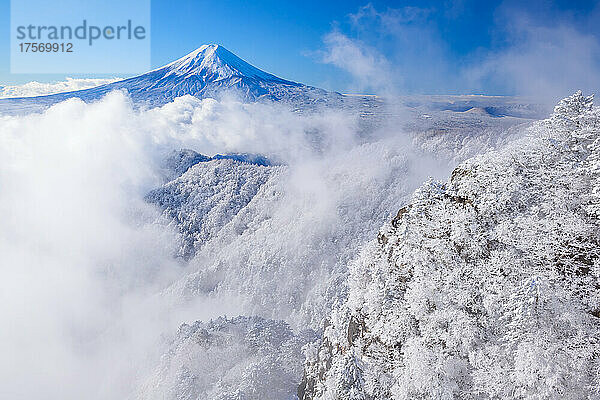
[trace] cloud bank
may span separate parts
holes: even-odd
[[[303,275],[307,290],[329,276],[326,262],[309,274],[296,269],[305,256],[307,244],[326,243],[330,260],[339,260],[336,244],[326,239],[346,231],[353,241],[352,228],[369,233],[370,225],[361,226],[363,219],[377,228],[380,224],[367,209],[360,213],[345,211],[354,225],[346,226],[338,213],[365,204],[364,198],[382,210],[376,217],[383,220],[427,173],[437,174],[446,170],[430,158],[411,157],[410,143],[397,128],[382,136],[391,141],[367,146],[356,134],[359,126],[356,115],[328,111],[304,116],[276,104],[244,104],[234,101],[199,100],[186,95],[160,108],[136,111],[125,94],[116,92],[90,105],[75,98],[56,105],[41,114],[0,117],[0,270],[0,317],[5,328],[0,331],[0,397],[17,398],[79,399],[124,398],[150,373],[164,351],[162,336],[171,336],[182,322],[207,321],[222,314],[237,315],[260,309],[247,306],[260,296],[242,290],[202,297],[185,304],[160,293],[189,273],[189,265],[174,257],[179,243],[178,234],[158,221],[158,211],[143,200],[147,193],[162,183],[161,160],[174,149],[190,148],[208,155],[231,152],[257,152],[281,161],[289,167],[289,183],[282,182],[278,188],[284,192],[285,201],[263,205],[275,208],[273,236],[266,239],[258,235],[253,243],[231,244],[230,254],[223,255],[222,260],[236,260],[247,247],[261,255],[266,240],[273,241],[288,261],[279,267],[281,275]],[[266,287],[273,284],[284,295],[293,283],[269,279],[261,283]],[[285,307],[272,307],[275,318],[286,319]],[[380,200],[378,188],[387,188],[387,203]],[[234,290],[237,273],[226,282]],[[389,184],[392,179],[402,179],[403,185]],[[324,248],[316,248],[310,254],[322,254]],[[420,166],[408,169],[413,161]],[[193,268],[204,268],[200,261]],[[290,300],[281,296],[282,305]],[[293,219],[294,228],[286,226]]]

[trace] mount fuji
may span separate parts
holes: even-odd
[[[263,100],[282,101],[301,106],[324,103],[340,99],[340,94],[283,79],[254,67],[218,44],[210,44],[202,46],[183,57],[171,63],[138,76],[133,77],[88,89],[34,97],[0,99],[0,111],[41,109],[70,98],[79,98],[87,102],[99,99],[113,90],[126,90],[135,103],[152,107],[165,104],[180,96],[189,95],[199,98],[217,98],[226,93],[232,94],[244,101],[259,101]]]

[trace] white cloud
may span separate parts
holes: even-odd
[[[260,152],[288,162],[295,182],[281,185],[287,196],[277,207],[279,225],[267,239],[280,246],[286,261],[279,269],[286,276],[302,276],[308,291],[312,284],[326,285],[322,278],[297,270],[293,260],[303,260],[306,243],[326,243],[338,221],[337,209],[349,202],[362,208],[365,202],[355,201],[356,196],[369,199],[384,210],[378,217],[385,218],[397,196],[420,181],[404,186],[388,185],[390,175],[406,181],[413,175],[393,173],[405,165],[405,156],[389,155],[384,144],[366,148],[356,139],[357,117],[332,111],[313,115],[299,115],[282,106],[182,97],[160,108],[135,111],[126,95],[114,92],[96,103],[86,104],[75,98],[54,106],[43,113],[23,116],[0,116],[0,304],[0,353],[0,385],[3,397],[60,399],[93,398],[126,398],[136,381],[156,365],[161,335],[174,333],[180,323],[226,314],[241,314],[254,297],[270,293],[223,292],[222,297],[199,298],[184,307],[159,293],[188,270],[171,257],[179,243],[168,227],[153,224],[157,212],[143,201],[144,194],[161,183],[155,166],[164,154],[172,149],[191,148],[208,155],[234,151]],[[230,251],[263,246],[266,239],[258,236],[254,242],[232,247]],[[375,191],[378,184],[389,188],[388,204],[383,204]],[[369,224],[380,226],[368,211],[350,214],[354,221],[371,217]],[[284,293],[293,281],[262,283],[277,287]],[[328,244],[329,258],[337,260],[336,246]],[[404,139],[397,135],[395,148],[402,152]],[[273,310],[282,310],[289,300],[283,297]],[[293,230],[286,227],[292,217],[297,225]],[[419,177],[432,168],[417,168]],[[369,225],[354,225],[352,229],[369,229]],[[386,168],[392,163],[399,164],[393,169]],[[318,270],[327,271],[326,262]],[[351,229],[341,224],[338,229]]]

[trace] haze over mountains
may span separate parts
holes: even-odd
[[[0,331],[0,350],[9,362],[0,365],[1,381],[11,398],[110,398],[231,400],[473,398],[553,399],[569,390],[575,398],[592,398],[599,380],[598,308],[598,109],[581,92],[561,102],[550,119],[534,122],[545,110],[520,98],[485,96],[402,96],[395,99],[334,93],[286,80],[255,68],[219,45],[206,45],[171,63],[142,75],[80,91],[0,101],[0,236],[12,239],[0,245],[0,263],[7,267],[0,285],[8,329]]]

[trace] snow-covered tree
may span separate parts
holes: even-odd
[[[559,102],[550,118],[531,125],[527,136],[499,150],[470,159],[456,168],[447,182],[428,181],[414,195],[412,201],[381,229],[377,241],[371,242],[350,268],[346,299],[332,315],[331,324],[325,331],[324,345],[306,368],[307,385],[314,389],[304,397],[314,399],[347,399],[350,393],[363,393],[363,399],[600,399],[600,221],[599,217],[600,181],[600,109],[593,106],[592,99],[579,92]],[[333,382],[354,383],[342,394]],[[355,369],[338,367],[349,363],[359,367],[361,379],[356,379]]]

